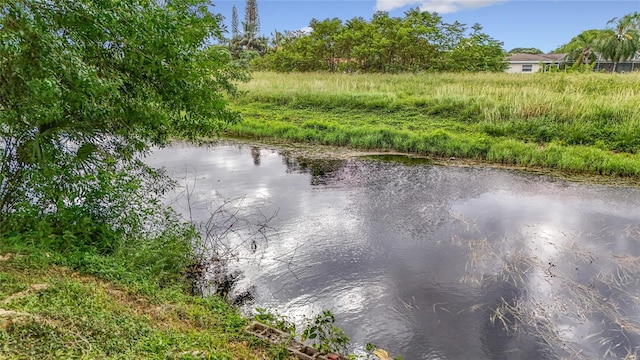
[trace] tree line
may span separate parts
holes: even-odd
[[[505,67],[503,43],[482,32],[482,25],[476,24],[470,27],[459,22],[445,23],[437,13],[423,12],[416,8],[406,12],[403,17],[391,17],[387,12],[377,11],[370,21],[357,17],[344,22],[340,19],[311,20],[308,31],[273,32],[271,37],[257,36],[257,18],[252,19],[246,15],[242,34],[238,30],[237,11],[232,16],[232,35],[228,42],[228,47],[234,58],[239,58],[247,51],[252,51],[255,57],[251,63],[255,69],[285,72],[298,71],[332,71],[393,73],[411,71],[503,71]],[[256,6],[254,2],[247,2],[247,9]],[[246,14],[257,14],[257,10],[253,11],[247,10]]]

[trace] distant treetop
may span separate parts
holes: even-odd
[[[533,54],[544,54],[542,53],[544,52],[537,48],[531,48],[517,47],[512,49],[507,53],[510,55],[518,53]]]

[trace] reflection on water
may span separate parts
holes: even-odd
[[[148,160],[152,165],[163,165],[183,184],[196,178],[192,209],[195,220],[207,219],[208,204],[219,196],[242,199],[237,206],[250,214],[257,208],[263,214],[278,214],[270,224],[278,230],[255,251],[249,246],[239,246],[237,267],[245,274],[240,286],[256,286],[256,306],[275,308],[299,321],[330,308],[357,346],[369,341],[407,359],[503,359],[624,358],[640,351],[640,286],[640,191],[636,189],[578,185],[542,177],[492,169],[442,167],[425,164],[406,165],[362,159],[301,159],[272,150],[233,144],[225,144],[206,148],[179,146],[156,151]],[[173,202],[178,211],[185,210],[184,199]]]

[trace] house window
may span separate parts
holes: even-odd
[[[529,64],[526,64],[522,65],[522,72],[532,72],[533,65]]]

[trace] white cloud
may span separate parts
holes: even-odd
[[[440,14],[452,13],[467,9],[477,8],[491,5],[495,3],[506,1],[507,0],[377,0],[376,7],[377,10],[385,11],[389,11],[409,5],[415,5],[419,7],[421,11],[436,12]]]
[[[421,11],[436,12],[440,14],[454,13],[461,10],[461,6],[453,1],[430,1],[422,3],[419,7]]]
[[[418,4],[424,2],[423,0],[377,0],[376,6],[376,10],[385,11],[390,11],[397,8],[403,7],[407,5],[413,5]]]

